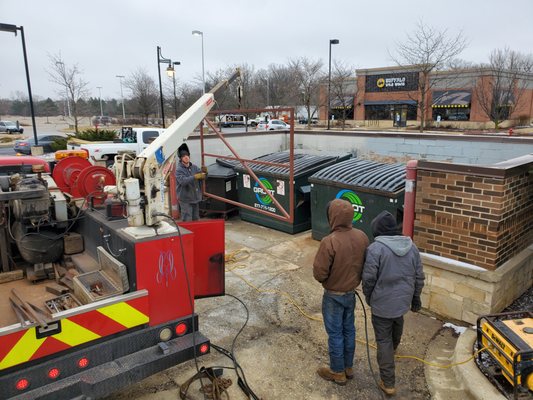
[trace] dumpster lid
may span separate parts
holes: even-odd
[[[294,155],[294,175],[296,176],[317,168],[323,165],[328,165],[337,161],[341,157],[351,155],[320,155],[296,153]],[[266,173],[274,175],[284,175],[288,176],[289,172],[289,167],[272,166],[257,164],[251,162],[247,165],[255,172]],[[290,156],[289,152],[279,152],[265,155],[254,159],[255,160],[280,163],[288,163]],[[246,171],[239,163],[235,168],[239,171]]]
[[[325,183],[340,184],[388,192],[395,192],[404,189],[406,172],[405,165],[397,163],[395,164],[389,164],[355,158],[347,160],[320,170],[309,178],[309,182],[314,183]]]
[[[208,173],[208,177],[219,178],[230,178],[236,176],[236,174],[233,168],[231,167],[225,166],[220,164],[216,162],[208,166],[207,165]]]

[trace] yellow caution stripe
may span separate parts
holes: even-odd
[[[128,304],[126,303],[119,303],[98,309],[98,312],[119,323],[128,328],[129,328],[144,324],[149,322],[149,317]]]

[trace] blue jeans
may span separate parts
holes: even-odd
[[[188,203],[180,202],[180,204],[181,218],[183,222],[190,221],[195,221],[199,219],[199,203]]]
[[[355,336],[356,332],[354,323],[355,293],[351,292],[343,295],[332,294],[325,290],[323,297],[322,310],[325,328],[328,335],[328,345],[330,360],[330,369],[335,372],[342,372],[347,368],[353,367],[353,362],[355,350]]]

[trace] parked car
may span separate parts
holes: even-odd
[[[303,117],[298,120],[299,124],[308,124],[308,121],[306,117]],[[312,118],[311,120],[311,124],[316,125],[314,124],[318,124],[318,118]]]
[[[65,136],[55,135],[44,135],[38,137],[38,145],[43,147],[43,152],[45,153],[54,151],[51,146],[54,141],[58,140],[65,139]],[[13,148],[16,152],[29,155],[31,154],[31,147],[35,146],[35,142],[34,138],[27,138],[29,139],[16,140]]]
[[[290,130],[290,125],[280,120],[274,119],[272,119],[272,120],[260,122],[257,126],[257,130]]]
[[[17,123],[10,121],[0,121],[0,133],[4,132],[9,134],[12,133],[23,133],[23,128]]]

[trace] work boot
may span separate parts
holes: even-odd
[[[353,368],[350,367],[345,369],[345,374],[347,379],[353,379],[354,375]]]
[[[381,379],[379,382],[379,386],[382,391],[386,394],[390,396],[395,395],[397,391],[396,391],[395,387],[387,387]]]
[[[345,373],[344,371],[340,372],[335,372],[330,369],[331,368],[326,367],[322,367],[317,370],[318,375],[324,379],[328,381],[331,381],[341,386],[346,385],[347,382]]]

